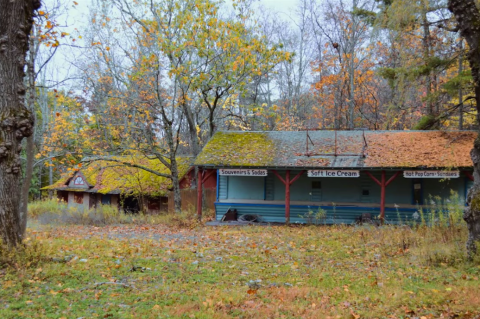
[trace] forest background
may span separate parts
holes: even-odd
[[[255,1],[160,0],[156,1],[92,0],[88,8],[74,1],[46,0],[36,19],[30,43],[27,78],[29,106],[36,114],[35,134],[26,141],[25,162],[31,166],[32,184],[24,186],[31,198],[39,196],[41,187],[52,184],[58,175],[81,166],[86,157],[104,158],[113,155],[140,155],[158,159],[168,167],[169,172],[152,172],[172,179],[174,189],[178,189],[178,156],[198,154],[204,144],[217,130],[259,130],[352,129],[388,130],[427,129],[463,130],[476,128],[476,111],[472,77],[466,59],[468,47],[461,39],[445,0],[302,0],[289,2],[289,13],[280,13]]]

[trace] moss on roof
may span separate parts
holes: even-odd
[[[204,148],[195,161],[195,165],[200,166],[229,167],[298,167],[319,168],[323,167],[350,168],[357,168],[366,167],[370,168],[405,167],[439,168],[468,167],[472,166],[469,154],[476,136],[476,132],[464,131],[336,131],[282,132],[219,132],[214,135]]]
[[[85,177],[88,183],[94,187],[87,191],[105,194],[113,193],[146,194],[150,196],[164,196],[172,186],[172,181],[168,178],[160,176],[139,168],[135,168],[112,161],[99,160],[93,162],[80,170]],[[134,164],[141,165],[163,174],[170,174],[169,169],[157,159],[150,159],[140,156],[129,156],[127,157],[113,157],[111,158]],[[42,188],[45,189],[64,190],[68,189],[68,182],[77,172],[64,174],[57,182],[49,186]],[[179,169],[179,177],[182,178],[188,171],[191,165],[191,158],[185,157],[177,158]]]
[[[276,154],[276,148],[274,143],[266,133],[258,132],[249,132],[246,135],[245,132],[217,132],[207,144],[197,158],[194,164],[203,164],[207,163],[213,165],[238,166],[266,166],[273,165],[273,161]]]

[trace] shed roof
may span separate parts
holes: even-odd
[[[130,167],[116,162],[101,160],[92,162],[87,166],[78,171],[71,172],[62,175],[60,179],[55,183],[41,189],[48,190],[76,191],[84,192],[108,194],[119,194],[123,193],[134,194],[144,194],[152,196],[164,196],[172,186],[171,180],[165,177],[159,176],[139,168]],[[112,157],[110,158],[144,166],[148,168],[164,174],[170,174],[169,169],[157,159],[149,159],[143,156],[126,156],[124,157]],[[192,163],[192,158],[188,157],[177,157],[179,168],[179,177],[182,178],[188,171]],[[81,173],[85,177],[86,181],[90,186],[89,188],[73,188],[68,185],[73,177]]]
[[[477,133],[470,131],[315,131],[288,132],[284,131],[254,132],[246,132],[227,131],[216,133],[206,145],[195,161],[195,166],[226,167],[266,167],[339,168],[436,168],[471,167],[472,163],[469,154]]]

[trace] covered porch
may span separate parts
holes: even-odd
[[[201,179],[207,169],[217,169],[217,197],[215,205],[217,219],[221,219],[227,211],[235,211],[237,215],[254,214],[269,222],[305,222],[309,215],[321,216],[321,222],[327,224],[352,223],[364,217],[374,218],[381,222],[394,223],[413,219],[427,210],[450,205],[463,209],[467,190],[472,180],[472,165],[469,153],[475,136],[475,132],[406,131],[304,131],[300,132],[217,132],[204,148],[195,161]],[[197,203],[197,215],[201,216],[201,203]]]
[[[413,222],[419,218],[420,209],[426,214],[433,209],[448,205],[464,205],[466,193],[472,179],[471,172],[427,170],[342,170],[328,169],[324,170],[292,169],[218,169],[218,170],[217,198],[215,203],[216,219],[221,220],[228,210],[236,211],[239,216],[247,214],[260,216],[261,221],[275,223],[301,223],[312,222],[326,224],[350,224],[369,218],[385,223]],[[201,216],[201,209],[197,212]]]

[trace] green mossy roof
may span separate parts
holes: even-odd
[[[93,162],[80,170],[85,177],[88,183],[94,187],[85,191],[106,194],[113,193],[146,194],[152,196],[165,196],[172,185],[171,179],[156,175],[145,170],[131,167],[115,162],[101,160]],[[148,159],[144,157],[136,156],[130,156],[126,157],[113,157],[111,158],[134,164],[141,165],[160,173],[166,174],[170,174],[169,169],[157,159]],[[47,190],[51,189],[56,190],[69,190],[68,184],[70,180],[77,172],[65,174],[55,183],[42,189]],[[188,171],[191,165],[192,158],[187,157],[181,157],[177,159],[179,171],[179,177],[182,178]]]
[[[257,132],[217,132],[207,144],[197,158],[195,164],[203,165],[206,164],[213,165],[236,166],[266,166],[273,165],[276,151],[275,143],[270,138],[267,133]]]
[[[199,166],[224,167],[270,167],[339,168],[439,168],[468,167],[472,166],[469,153],[477,132],[465,131],[322,131],[297,132],[281,131],[259,132],[230,132],[217,132],[206,145],[195,161],[195,165]]]

